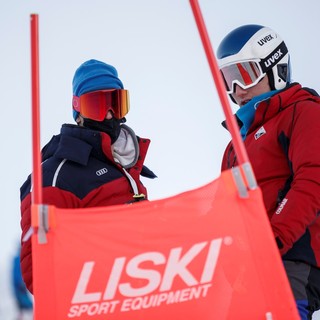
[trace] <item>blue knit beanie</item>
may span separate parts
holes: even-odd
[[[79,66],[74,75],[72,84],[73,88],[73,95],[78,96],[78,97],[86,93],[98,90],[113,89],[122,89],[124,88],[122,83],[118,76],[117,70],[112,66],[105,63],[97,60],[92,59],[85,62]],[[73,117],[75,121],[78,116],[78,112],[73,109]]]

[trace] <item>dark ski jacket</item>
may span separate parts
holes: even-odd
[[[302,88],[300,84],[294,82],[289,87],[278,92],[270,98],[259,103],[253,122],[248,131],[244,144],[256,178],[263,195],[264,202],[279,249],[283,259],[298,261],[303,261],[314,266],[320,267],[320,220],[319,216],[320,210],[320,99],[316,92],[310,89]],[[222,162],[222,171],[235,166],[237,162],[231,141],[225,151]]]
[[[42,153],[43,191],[42,192],[43,204],[53,205],[59,208],[80,208],[104,206],[131,203],[137,201],[136,195],[145,195],[144,199],[147,199],[147,190],[140,180],[140,175],[150,178],[156,178],[153,172],[143,165],[146,155],[150,140],[136,137],[139,153],[137,161],[132,167],[125,169],[118,163],[114,159],[111,148],[111,140],[108,134],[75,125],[66,124],[62,126],[60,134],[53,137],[49,143],[43,148]],[[23,238],[30,228],[31,224],[31,175],[21,187],[21,225]],[[33,293],[32,280],[32,269],[31,238],[27,242],[22,242],[21,255],[21,268],[23,277],[29,291]]]

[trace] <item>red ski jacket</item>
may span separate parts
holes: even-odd
[[[116,163],[112,154],[110,138],[107,134],[74,125],[63,125],[60,135],[54,136],[51,140],[42,150],[43,192],[42,190],[43,203],[53,205],[59,208],[79,208],[105,206],[135,202],[134,193],[143,194],[147,200],[147,191],[140,179],[140,175],[150,178],[155,178],[155,174],[143,165],[150,140],[136,137],[139,148],[139,155],[136,163],[131,167],[124,170],[120,164]],[[21,219],[22,239],[31,227],[31,180],[30,175],[21,188]],[[29,291],[33,293],[32,278],[32,259],[31,238],[27,242],[22,242],[21,255],[21,268],[23,277]]]
[[[278,92],[270,98],[259,103],[252,123],[248,131],[244,144],[256,178],[263,195],[264,202],[281,255],[285,260],[303,261],[314,266],[320,267],[320,220],[319,216],[320,210],[320,98],[312,89],[302,88],[300,84],[294,83],[287,88]],[[235,166],[237,162],[232,145],[230,142],[225,151],[222,162],[222,171]]]

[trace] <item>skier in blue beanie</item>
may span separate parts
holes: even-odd
[[[123,90],[124,88],[122,83],[118,76],[117,70],[111,65],[95,60],[90,60],[83,63],[76,71],[73,80],[73,116],[76,122],[86,127],[109,133],[113,144],[118,137],[120,132],[120,125],[125,121],[124,117],[129,110],[129,96],[127,90]],[[114,103],[117,103],[117,98],[116,94],[120,93],[120,97],[124,99],[118,102],[122,105],[117,106],[120,110],[123,109],[124,114],[116,118],[114,113],[112,118],[108,119],[108,115],[101,119],[104,115],[100,107],[92,107],[90,101],[86,104],[86,108],[77,103],[86,96],[86,101],[89,99],[104,99],[97,96],[106,89],[119,89],[110,92],[110,95],[114,96]],[[93,112],[101,112],[101,118],[97,119],[94,118]],[[83,96],[86,94],[91,92],[95,92],[97,93],[94,95]],[[82,106],[82,113],[79,118],[79,111]],[[89,115],[85,113],[89,111]]]
[[[63,124],[59,135],[54,136],[48,144],[42,149],[43,195],[43,202],[61,208],[81,208],[113,205],[137,202],[148,198],[146,187],[140,182],[140,177],[155,178],[155,174],[143,165],[146,155],[150,140],[138,137],[132,129],[125,124],[125,117],[129,110],[129,92],[125,89],[116,69],[112,66],[101,61],[91,59],[81,64],[74,74],[72,107],[73,117],[77,124]],[[21,217],[22,239],[30,228],[31,202],[31,179],[30,175],[21,188]],[[31,239],[22,243],[21,256],[21,267],[23,277],[29,291],[33,293],[32,278],[32,270]]]

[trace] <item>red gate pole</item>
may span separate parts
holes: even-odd
[[[242,140],[237,122],[232,112],[226,92],[224,83],[219,69],[217,63],[215,55],[213,51],[203,17],[197,0],[190,0],[190,3],[195,19],[203,45],[216,87],[225,116],[228,129],[230,132],[232,137],[232,141],[238,160],[239,165],[245,178],[247,186],[251,189],[257,188],[257,186],[253,171],[244,145]]]
[[[30,14],[31,36],[31,63],[32,97],[32,139],[33,161],[32,182],[33,186],[32,195],[32,204],[42,204],[42,178],[41,163],[40,140],[40,103],[39,84],[40,86],[39,77],[39,46],[38,23],[38,14]]]

